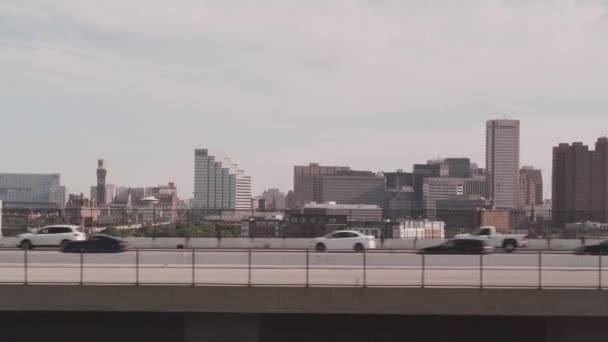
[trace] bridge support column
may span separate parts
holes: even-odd
[[[187,313],[184,317],[184,342],[260,342],[260,318],[256,315],[203,314],[191,313]]]

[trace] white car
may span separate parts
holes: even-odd
[[[82,231],[82,227],[71,225],[55,225],[51,226],[42,227],[37,233],[26,233],[18,235],[18,247],[25,249],[30,249],[41,246],[49,246],[58,247],[63,245],[70,241],[81,241],[86,240],[86,236]]]
[[[459,234],[454,237],[457,239],[470,239],[483,240],[488,242],[488,244],[496,248],[503,248],[504,251],[509,253],[513,252],[518,248],[527,247],[528,242],[525,234],[503,234],[497,233],[497,229],[492,226],[484,226],[472,234]]]
[[[367,249],[372,249],[376,248],[376,242],[374,237],[372,236],[365,235],[356,231],[346,230],[336,231],[324,237],[320,237],[313,240],[312,241],[309,247],[314,249],[319,252],[322,252],[328,250],[353,250],[359,252],[361,252]]]

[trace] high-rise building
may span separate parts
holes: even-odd
[[[441,177],[442,173],[445,174],[442,170],[448,170],[440,163],[428,164],[433,161],[429,161],[429,163],[425,164],[415,164],[413,170],[413,178],[414,200],[417,201],[422,201],[423,197],[423,189],[424,179],[428,178]]]
[[[285,194],[278,189],[272,189],[272,188],[263,192],[261,196],[259,196],[265,200],[265,208],[268,210],[284,210],[286,207],[286,198]]]
[[[60,184],[60,174],[30,174],[0,173],[0,201],[4,201],[5,207],[39,208],[64,208],[66,203],[66,188]]]
[[[387,189],[400,189],[406,187],[413,188],[413,173],[404,172],[400,169],[395,172],[384,172],[384,176]]]
[[[491,120],[487,122],[486,141],[486,184],[487,197],[492,200],[494,208],[515,209],[518,207],[519,197],[519,162],[520,140],[520,124],[519,120]]]
[[[439,200],[443,200],[447,199],[451,196],[458,195],[464,195],[464,178],[459,178],[441,177],[439,178],[428,178],[424,179],[423,190],[423,206],[425,213],[427,219],[433,220],[437,218],[437,209],[436,202]]]
[[[402,187],[395,189],[387,188],[385,191],[385,196],[384,215],[385,219],[396,220],[403,218],[413,217],[417,217],[422,214],[414,212],[413,200],[414,196],[413,188],[409,187]]]
[[[608,138],[603,137],[597,140],[595,151],[590,151],[589,147],[580,142],[570,144],[561,144],[553,149],[553,171],[552,192],[553,220],[556,225],[561,226],[567,223],[579,222],[585,220],[604,222],[608,222]]]
[[[335,175],[340,171],[345,171],[350,170],[350,167],[336,166],[321,166],[316,163],[312,163],[307,166],[294,166],[294,185],[295,207],[298,208],[303,208],[305,204],[312,202],[322,202],[321,193],[321,176]]]
[[[385,182],[383,176],[378,176],[371,172],[367,171],[348,171],[339,171],[336,175],[327,175],[321,177],[321,202],[334,202],[338,204],[367,204],[376,205],[382,207],[384,203],[385,191]]]
[[[451,195],[444,199],[436,200],[437,219],[445,222],[446,228],[451,233],[458,233],[459,230],[470,230],[479,227],[479,210],[484,209],[488,206],[488,201],[482,197],[474,195],[463,195]]]
[[[544,192],[542,172],[540,169],[535,169],[531,166],[523,166],[520,171],[520,198],[523,198],[521,205],[524,206],[529,206],[533,204],[536,206],[541,206],[543,203],[543,190]]]
[[[194,199],[193,204],[195,209],[228,209],[251,210],[251,177],[245,175],[244,171],[237,168],[239,167],[229,159],[218,160],[215,156],[210,155],[207,149],[195,149]]]
[[[485,176],[474,176],[470,178],[463,178],[464,188],[464,195],[469,195],[483,197],[485,198],[486,194],[486,180]]]
[[[444,159],[444,164],[446,164],[448,169],[448,177],[459,178],[466,178],[471,176],[471,162],[469,158],[448,158]]]
[[[245,175],[243,170],[237,170],[236,185],[236,196],[235,209],[238,210],[247,210],[247,211],[252,209],[252,201],[251,203],[252,195],[252,184],[251,177]]]
[[[98,162],[98,167],[96,171],[97,179],[97,185],[96,194],[97,192],[96,202],[98,206],[105,206],[108,202],[106,190],[106,185],[107,169],[106,171],[104,160],[100,159]]]
[[[285,197],[285,203],[286,209],[290,209],[289,210],[297,208],[296,207],[295,198],[295,194],[293,190],[289,190],[286,196]]]

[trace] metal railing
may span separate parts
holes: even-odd
[[[171,249],[161,250],[135,249],[121,254],[83,253],[66,254],[53,251],[32,251],[13,249],[2,249],[0,253],[0,284],[63,284],[86,285],[100,284],[133,285],[236,286],[360,287],[401,287],[422,288],[445,287],[474,288],[535,288],[539,289],[566,288],[604,289],[608,268],[604,267],[604,256],[579,256],[568,253],[542,252],[521,252],[513,254],[461,255],[425,255],[410,251],[372,250],[359,253],[347,251],[318,252],[310,250],[271,250]]]

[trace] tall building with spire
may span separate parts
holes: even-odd
[[[106,182],[107,172],[105,165],[104,159],[98,159],[98,167],[96,171],[97,179],[96,200],[97,206],[105,206],[108,202],[106,186]]]

